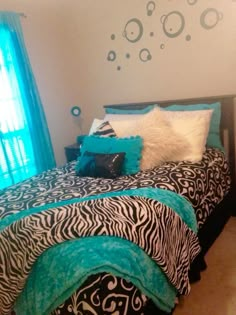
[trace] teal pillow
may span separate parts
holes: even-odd
[[[140,163],[143,145],[143,139],[139,136],[134,136],[127,138],[102,137],[92,135],[90,136],[85,136],[81,149],[81,157],[87,151],[94,153],[99,153],[108,154],[115,153],[124,152],[125,154],[124,162],[122,166],[121,173],[123,175],[127,175],[137,173],[140,169]],[[79,163],[80,156],[79,158],[77,163]]]
[[[154,104],[152,105],[148,105],[147,107],[140,109],[135,108],[135,105],[133,109],[127,109],[120,107],[122,108],[108,108],[110,107],[105,108],[105,113],[108,114],[116,114],[133,115],[138,115],[145,114],[153,110],[157,105],[158,104]]]
[[[222,150],[224,150],[221,140],[220,131],[221,111],[221,106],[220,102],[215,102],[217,103],[207,104],[203,104],[183,105],[171,105],[164,108],[165,110],[172,111],[189,111],[200,110],[213,109],[208,136],[206,146],[218,148]]]

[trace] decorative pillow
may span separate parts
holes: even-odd
[[[97,129],[105,120],[95,118],[93,121],[89,131],[89,135],[95,134],[93,133],[96,132]]]
[[[181,161],[183,156],[184,151],[186,155],[190,153],[190,145],[186,140],[181,138],[181,136],[174,132],[174,131],[170,124],[165,118],[162,110],[156,108],[155,110],[148,114],[143,116],[143,118],[136,121],[129,121],[129,125],[126,121],[112,121],[110,122],[114,129],[116,133],[119,137],[137,135],[141,136],[143,139],[143,147],[141,163],[141,169],[144,170],[152,168],[158,166],[167,161]]]
[[[94,135],[100,136],[103,137],[116,137],[116,134],[114,130],[111,126],[109,122],[108,121],[104,121],[106,122],[101,123],[97,128],[93,134]]]
[[[76,175],[83,176],[94,177],[111,178],[115,178],[121,175],[121,170],[125,155],[125,153],[123,152],[110,154],[94,153],[86,151],[80,159],[76,166]]]
[[[86,136],[83,142],[81,149],[81,157],[86,152],[109,154],[114,153],[125,152],[124,162],[122,166],[121,174],[132,174],[137,173],[140,169],[140,163],[141,155],[143,144],[142,138],[138,136],[134,137],[126,138],[102,137],[96,136],[90,135],[92,136]],[[78,163],[79,163],[80,158],[79,156]]]
[[[142,115],[140,114],[131,114],[133,115],[126,114],[128,115],[124,114],[106,114],[104,118],[104,121],[110,121],[108,122],[114,121],[127,120],[131,121],[141,119],[147,114]]]
[[[201,111],[163,111],[165,118],[168,120],[175,132],[179,134],[189,145],[190,152],[182,152],[182,159],[194,162],[200,161],[205,150],[205,147],[209,130],[210,122],[213,110],[203,110]]]
[[[153,110],[157,105],[158,104],[151,104],[153,105],[149,105],[144,108],[140,108],[136,107],[135,109],[135,105],[131,106],[133,107],[132,109],[128,108],[125,108],[125,106],[118,108],[113,108],[105,107],[105,112],[106,114],[121,115],[140,115],[145,114]]]
[[[210,124],[209,132],[207,140],[207,146],[219,148],[219,149],[224,150],[221,140],[220,133],[221,110],[221,105],[219,101],[215,103],[207,104],[203,104],[183,105],[171,105],[167,107],[164,108],[165,110],[170,111],[187,111],[206,110],[213,109],[213,111]]]
[[[135,104],[134,107],[134,109],[125,109],[119,108],[115,109],[105,108],[106,114],[104,118],[104,120],[108,121],[127,120],[136,120],[141,119],[147,114],[151,112],[156,108],[157,108],[157,104],[152,104],[154,105],[150,105],[144,108],[139,109],[135,108]]]

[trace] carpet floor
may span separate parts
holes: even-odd
[[[236,315],[236,217],[231,217],[220,236],[216,240],[212,247],[208,252],[206,256],[207,269],[202,274],[201,280],[191,286],[191,291],[189,295],[185,297],[181,297],[180,302],[173,315]]]

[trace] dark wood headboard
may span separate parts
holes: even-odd
[[[197,104],[203,103],[208,104],[216,102],[220,102],[222,111],[221,116],[221,133],[222,141],[224,145],[229,162],[231,171],[232,181],[232,192],[234,196],[236,189],[236,159],[235,161],[236,151],[235,143],[236,135],[236,95],[226,95],[224,96],[220,96],[206,97],[186,99],[170,100],[145,102],[141,102],[121,104],[105,105],[104,108],[125,109],[143,109],[149,105],[157,104],[163,107],[168,106],[172,104],[180,104],[184,105]]]

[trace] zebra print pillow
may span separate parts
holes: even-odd
[[[98,126],[96,130],[93,134],[94,135],[100,136],[103,137],[116,137],[116,134],[114,130],[111,126],[109,122],[107,121],[104,122]]]

